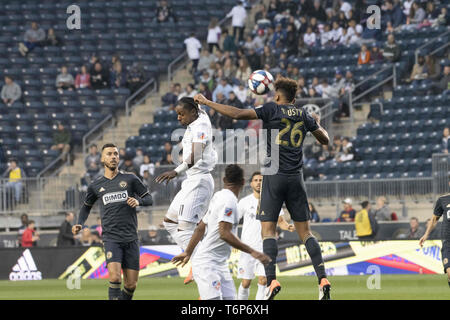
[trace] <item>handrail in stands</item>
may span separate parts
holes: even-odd
[[[437,41],[442,37],[445,36],[450,33],[450,30],[447,31],[432,39],[415,50],[415,63],[417,63],[418,57],[421,49],[422,50],[424,48]],[[448,46],[448,43],[447,44]]]

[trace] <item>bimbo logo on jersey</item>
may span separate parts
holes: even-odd
[[[104,205],[108,205],[107,204],[119,202],[126,201],[128,197],[128,194],[126,190],[124,191],[109,193],[105,194],[102,198]]]

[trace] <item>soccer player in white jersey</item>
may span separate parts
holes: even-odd
[[[217,162],[217,154],[214,148],[212,140],[212,129],[209,117],[192,98],[184,97],[177,102],[176,111],[178,116],[178,120],[183,126],[187,126],[182,142],[183,152],[182,157],[183,161],[178,167],[173,170],[165,172],[156,178],[156,182],[161,183],[165,181],[168,182],[175,177],[186,171],[187,179],[182,182],[181,189],[174,198],[168,210],[163,223],[166,229],[181,248],[185,250],[198,222],[202,219],[208,208],[209,203],[214,191],[214,181],[211,172]],[[184,281],[188,284],[191,280],[190,276]]]
[[[266,255],[254,249],[240,241],[236,234],[239,218],[237,207],[239,193],[243,187],[245,182],[242,168],[237,165],[228,165],[225,170],[224,185],[223,189],[214,194],[209,206],[208,211],[197,227],[185,251],[171,260],[176,264],[183,266],[189,261],[198,243],[202,240],[192,260],[192,265],[194,277],[197,284],[201,300],[236,300],[236,289],[227,262],[231,253],[231,246],[251,255],[253,258],[258,259],[261,263],[266,264],[270,262],[270,258]]]
[[[249,245],[259,251],[263,251],[263,241],[261,235],[261,222],[256,218],[262,182],[263,178],[261,172],[257,171],[252,174],[250,181],[250,185],[253,192],[239,201],[238,206],[239,218],[244,218],[241,236],[241,241]],[[238,278],[242,280],[238,290],[238,300],[248,300],[250,292],[250,287],[252,279],[257,275],[258,277],[258,289],[255,300],[264,300],[264,294],[267,283],[264,267],[259,261],[255,259],[245,252],[241,252],[238,267]],[[295,231],[294,225],[289,223],[285,220],[283,210],[281,210],[278,220],[278,224],[280,228],[291,232]]]

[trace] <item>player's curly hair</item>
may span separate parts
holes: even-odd
[[[242,168],[238,165],[234,164],[229,164],[225,169],[225,174],[224,181],[225,179],[227,183],[238,185],[243,183],[244,179],[244,172]]]
[[[298,86],[296,81],[288,78],[283,77],[279,77],[274,83],[275,91],[280,91],[285,98],[290,102],[292,102],[295,98],[297,92]]]
[[[182,106],[185,110],[186,109],[190,111],[193,110],[199,111],[199,107],[197,103],[195,102],[193,98],[189,97],[184,97],[180,99],[177,104]]]

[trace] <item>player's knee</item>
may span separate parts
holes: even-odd
[[[133,291],[135,290],[137,286],[137,282],[135,281],[128,281],[124,283],[124,288],[125,286],[128,290]]]
[[[110,274],[109,279],[110,282],[119,283],[121,283],[121,279],[122,281],[120,274]]]

